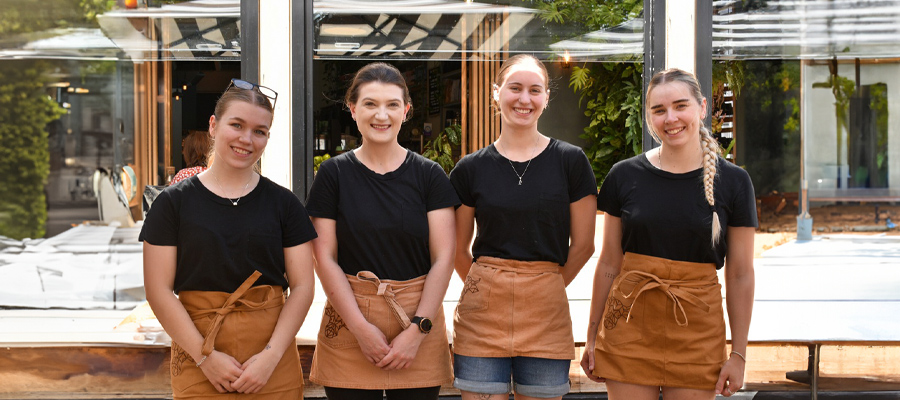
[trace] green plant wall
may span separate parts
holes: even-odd
[[[18,239],[43,237],[47,215],[44,188],[49,172],[49,161],[47,124],[63,115],[65,111],[45,93],[44,87],[48,80],[44,72],[49,69],[43,61],[2,61],[0,65],[0,144],[0,190],[0,235]]]

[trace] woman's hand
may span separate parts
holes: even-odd
[[[396,370],[408,368],[414,361],[419,347],[426,335],[420,332],[417,325],[413,324],[393,339],[390,345],[390,352],[375,366],[387,370]]]
[[[241,364],[230,355],[214,350],[202,362],[200,366],[201,370],[217,391],[221,393],[234,392],[235,390],[231,384],[239,379],[242,373]]]
[[[600,383],[603,383],[607,380],[604,378],[598,377],[593,374],[595,366],[594,349],[595,345],[594,341],[586,342],[583,353],[581,362],[581,366],[586,376],[592,381]]]
[[[357,340],[363,353],[369,362],[376,366],[390,352],[391,348],[384,333],[378,328],[367,321],[361,324],[359,331],[353,332]]]
[[[715,387],[715,394],[729,397],[742,388],[744,381],[745,361],[738,357],[732,357],[724,363]]]
[[[263,388],[271,376],[283,355],[279,355],[268,347],[266,349],[254,355],[241,366],[242,372],[241,376],[232,383],[232,387],[238,392],[243,393],[256,393]]]

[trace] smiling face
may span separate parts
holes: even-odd
[[[405,118],[410,106],[403,101],[404,95],[402,88],[394,84],[373,81],[359,86],[357,101],[349,105],[351,113],[363,138],[363,143],[382,144],[396,142],[401,125]]]
[[[269,131],[273,116],[271,112],[259,106],[242,101],[235,100],[230,102],[218,118],[214,114],[210,119],[210,133],[214,141],[215,163],[222,162],[235,169],[251,168],[260,158],[267,144]]]
[[[493,90],[493,98],[500,111],[502,123],[510,128],[532,128],[536,127],[538,120],[547,104],[549,93],[546,77],[541,69],[535,65],[523,62],[510,67],[504,79],[499,85],[495,84]]]
[[[699,143],[700,128],[702,123],[702,117],[706,111],[706,98],[699,103],[686,83],[676,81],[672,81],[654,87],[649,93],[647,99],[648,113],[647,117],[652,130],[663,144],[669,146],[682,146],[689,143],[694,144]]]

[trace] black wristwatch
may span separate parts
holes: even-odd
[[[413,324],[417,325],[419,329],[422,333],[427,334],[432,330],[433,324],[429,318],[425,317],[414,316],[410,321]]]

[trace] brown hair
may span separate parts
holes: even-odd
[[[230,86],[220,97],[217,102],[215,107],[214,114],[218,120],[224,114],[230,104],[235,101],[242,101],[262,108],[270,112],[274,116],[274,110],[270,99],[255,89],[242,89],[235,86]]]
[[[712,244],[714,247],[721,237],[722,230],[715,206],[714,186],[717,170],[718,155],[721,149],[718,143],[711,135],[709,129],[704,126],[701,119],[700,134],[701,147],[704,153],[703,170],[702,176],[704,187],[704,194],[712,215]],[[645,99],[649,99],[650,92],[659,86],[674,82],[680,82],[686,85],[695,101],[701,105],[704,99],[699,83],[694,75],[685,71],[675,68],[657,72],[649,82]],[[658,144],[662,142],[650,122],[650,113],[649,104],[645,104],[645,119],[647,123],[649,133]]]
[[[536,66],[541,70],[546,88],[549,92],[549,74],[544,64],[540,60],[533,56],[528,54],[518,54],[504,61],[496,73],[492,82],[494,86],[499,87],[503,85],[513,67],[520,64],[531,63]],[[495,108],[499,111],[499,107],[496,103],[493,96],[490,96],[491,102],[491,106]]]
[[[411,116],[412,105],[411,98],[407,84],[401,72],[395,66],[381,62],[375,62],[366,65],[358,70],[346,92],[344,100],[345,105],[349,106],[356,103],[358,99],[360,87],[365,84],[373,82],[379,82],[385,84],[392,84],[398,86],[402,91],[404,104],[411,106],[406,115],[408,120]]]
[[[208,131],[189,131],[189,133],[184,139],[182,144],[183,148],[182,152],[186,168],[196,167],[197,166],[208,167],[208,157],[212,149],[212,141]]]

